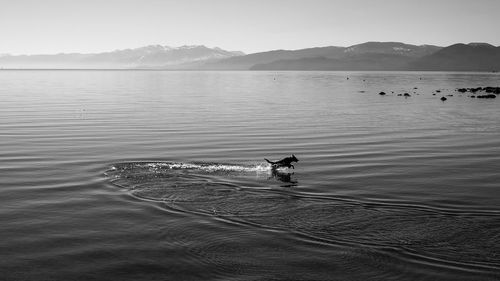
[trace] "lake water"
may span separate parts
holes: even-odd
[[[500,86],[500,75],[491,73],[335,72],[189,72],[155,71],[0,71],[0,280],[500,280],[500,99],[475,99],[454,90],[459,87]],[[293,169],[272,171],[262,158],[279,159],[294,154],[300,160]],[[408,92],[412,97],[396,96]]]

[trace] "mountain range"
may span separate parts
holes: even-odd
[[[207,47],[202,45],[173,47],[154,45],[133,49],[127,49],[101,53],[89,54],[25,55],[18,56],[6,55],[0,55],[0,67],[5,68],[90,68],[147,69],[220,70],[347,70],[351,71],[360,70],[395,70],[402,71],[407,70],[430,71],[500,71],[500,48],[484,43],[455,44],[447,47],[442,47],[430,45],[414,45],[397,42],[367,42],[347,47],[338,47],[334,46],[310,48],[297,50],[275,50],[250,54]]]
[[[149,68],[166,68],[187,69],[194,68],[201,64],[235,56],[241,56],[245,53],[228,51],[217,48],[210,48],[200,45],[173,47],[158,45],[152,45],[133,49],[114,50],[116,51],[90,54],[82,54],[76,53],[48,55],[22,55],[18,56],[4,55],[0,56],[0,67],[7,68],[63,68],[61,69],[72,68],[120,69]]]

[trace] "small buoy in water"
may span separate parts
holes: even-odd
[[[448,99],[445,97],[441,97],[441,101],[446,101]]]

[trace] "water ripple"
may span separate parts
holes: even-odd
[[[297,235],[306,241],[353,248],[368,247],[372,252],[375,264],[386,264],[395,260],[399,263],[429,264],[436,268],[446,267],[463,272],[479,272],[485,275],[500,270],[500,235],[499,213],[494,211],[462,211],[455,209],[448,210],[386,201],[364,201],[338,198],[328,195],[311,195],[280,187],[277,180],[257,176],[259,172],[268,171],[264,163],[251,166],[232,164],[202,163],[193,164],[188,163],[154,162],[149,163],[135,162],[115,164],[107,173],[113,183],[129,190],[135,196],[164,203],[167,207],[189,213],[218,218],[267,230],[274,229]]]

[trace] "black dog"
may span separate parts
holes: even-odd
[[[272,165],[272,169],[280,168],[281,167],[285,167],[290,168],[290,167],[294,169],[294,166],[290,163],[294,162],[298,162],[299,161],[293,154],[291,157],[287,157],[281,160],[274,162],[269,160],[265,158],[263,159],[265,160]]]

